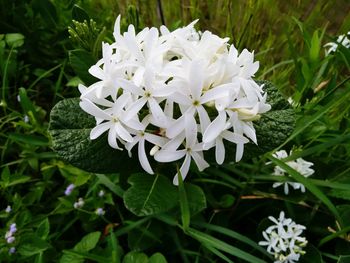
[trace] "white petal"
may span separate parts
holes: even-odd
[[[161,146],[165,145],[168,141],[169,140],[163,137],[148,133],[144,133],[146,134],[144,136],[146,141],[150,142],[155,145]]]
[[[216,146],[215,150],[216,162],[220,165],[224,162],[225,156],[225,148],[223,142],[221,138],[217,138],[216,141]]]
[[[198,113],[200,122],[201,132],[202,134],[206,130],[210,123],[210,119],[208,114],[204,107],[200,105],[201,106],[196,107],[196,109]]]
[[[190,148],[195,145],[195,144],[197,140],[197,125],[195,120],[193,116],[189,114],[186,114],[185,117],[185,129],[186,143],[186,147],[189,148]]]
[[[189,154],[186,154],[185,160],[180,168],[180,173],[183,181],[184,181],[188,173],[191,161],[191,158]],[[177,172],[173,179],[173,183],[174,185],[178,185],[179,184],[178,177],[179,176]]]
[[[111,116],[99,108],[89,100],[85,99],[83,99],[79,104],[82,109],[86,112],[95,117],[100,118],[104,120],[110,120],[112,119]]]
[[[189,80],[190,88],[193,99],[199,100],[200,97],[202,93],[203,85],[203,63],[200,61],[193,61],[191,64],[189,74]]]
[[[109,129],[108,138],[108,142],[111,147],[117,149],[121,150],[123,149],[119,147],[117,141],[117,133],[115,127],[115,125],[111,125],[113,126]]]
[[[148,98],[148,104],[151,112],[153,116],[152,116],[156,122],[164,122],[166,121],[166,117],[165,117],[164,113],[161,108],[157,102],[154,98],[150,98],[149,100]]]
[[[203,135],[203,141],[204,143],[208,143],[216,139],[224,129],[225,128],[226,120],[226,114],[223,110],[222,112],[219,112],[219,114],[214,120],[214,121],[209,124]]]
[[[98,125],[91,130],[90,135],[90,139],[93,140],[97,138],[111,127],[111,122],[106,122],[104,123],[103,123],[99,125]]]
[[[223,87],[217,87],[219,88],[214,88],[209,90],[201,97],[200,101],[202,104],[206,103],[210,101],[213,101],[220,98],[224,98],[228,96],[229,96],[229,92],[227,88]]]
[[[247,138],[239,134],[231,132],[226,130],[227,131],[223,131],[221,135],[223,138],[229,141],[234,143],[241,144],[247,143],[250,141]]]
[[[145,141],[146,140],[142,139],[139,141],[138,150],[138,155],[140,163],[142,167],[146,172],[150,174],[154,174],[154,173],[151,167],[147,158],[147,156],[145,152]]]
[[[186,150],[173,151],[165,150],[159,150],[154,156],[155,160],[156,160],[159,162],[170,162],[175,161],[180,159],[186,155]]]
[[[176,120],[167,128],[166,133],[167,137],[172,138],[173,138],[180,134],[185,128],[185,120],[184,116],[186,115],[182,115],[181,117]]]
[[[124,140],[128,142],[132,142],[133,140],[133,138],[127,130],[126,130],[119,122],[115,124],[115,128],[118,135],[119,136]]]
[[[203,171],[205,168],[209,167],[209,165],[204,159],[198,152],[193,152],[192,150],[191,155],[195,162],[199,170],[199,171]]]
[[[236,150],[235,161],[238,162],[242,159],[243,155],[244,148],[244,144],[238,143],[236,147]]]
[[[123,118],[126,122],[128,121],[135,116],[138,115],[139,112],[146,103],[147,101],[147,99],[143,97],[134,102],[126,109],[125,114]]]
[[[89,68],[88,72],[95,77],[101,80],[104,80],[105,78],[105,76],[104,71],[98,66],[94,65]]]
[[[130,81],[123,79],[119,78],[117,81],[118,85],[120,85],[124,90],[128,91],[133,94],[136,95],[142,96],[144,92],[144,90],[138,86],[137,86]]]

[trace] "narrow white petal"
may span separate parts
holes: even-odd
[[[198,100],[200,97],[202,93],[203,85],[203,63],[200,61],[195,61],[191,63],[191,64],[189,72],[189,80],[190,88],[193,99],[194,99]]]
[[[109,129],[108,138],[108,142],[111,147],[116,149],[123,150],[118,146],[117,139],[117,133],[115,127],[115,125],[111,125],[113,126]]]
[[[126,130],[119,122],[115,124],[115,128],[118,135],[119,136],[124,140],[128,142],[132,142],[133,140],[133,138],[127,130]]]
[[[186,147],[188,147],[190,148],[195,145],[195,144],[197,140],[197,125],[195,120],[193,116],[189,114],[186,114],[185,117],[185,129],[186,143]]]
[[[181,117],[176,120],[167,128],[166,133],[167,137],[172,138],[176,137],[178,135],[185,129],[185,119],[183,114]]]
[[[123,117],[123,118],[126,122],[128,121],[135,116],[138,115],[139,112],[146,103],[147,101],[147,99],[143,97],[134,102],[126,109],[125,114]]]
[[[188,173],[191,161],[191,156],[188,154],[187,153],[185,159],[180,169],[180,173],[183,181],[184,181]],[[178,177],[179,176],[177,172],[173,179],[173,183],[174,185],[178,185],[179,184]]]
[[[218,88],[214,88],[209,90],[201,97],[200,101],[202,104],[206,103],[210,101],[213,101],[220,98],[224,98],[230,95],[228,89],[224,88],[225,87],[221,88],[220,87]]]
[[[210,119],[208,114],[204,107],[200,105],[201,106],[196,107],[199,116],[201,131],[201,133],[204,133],[207,128],[208,127],[210,123]]]
[[[214,121],[209,124],[203,135],[203,141],[204,143],[208,143],[216,139],[224,129],[226,124],[226,114],[223,110],[222,112],[219,112],[219,114],[214,120]]]
[[[199,170],[199,171],[203,171],[205,168],[209,167],[209,165],[204,159],[198,152],[193,152],[192,150],[191,155],[195,162]]]
[[[91,130],[90,135],[90,139],[93,140],[97,138],[111,127],[111,122],[106,122],[104,123],[103,123],[99,125],[98,125]]]
[[[234,143],[241,144],[247,143],[250,141],[247,138],[239,134],[231,132],[232,131],[223,131],[221,135],[223,138],[229,141]]]
[[[146,141],[150,142],[155,145],[161,146],[165,145],[168,141],[169,140],[163,137],[148,133],[144,133],[146,134],[144,136]]]
[[[142,96],[144,92],[144,90],[138,86],[137,86],[130,81],[123,79],[121,79],[121,78],[117,80],[118,86],[119,84],[122,88],[123,89],[128,91],[133,94],[137,95]]]
[[[147,156],[145,152],[145,141],[146,140],[142,139],[139,141],[138,150],[138,155],[140,163],[142,167],[146,172],[150,174],[154,174],[154,173],[151,167],[147,158]]]
[[[236,150],[235,161],[238,162],[242,159],[244,150],[244,144],[240,143],[238,143],[236,147]]]
[[[217,138],[216,141],[216,146],[215,150],[216,162],[220,165],[224,162],[225,156],[225,149],[224,144],[222,140],[222,138]]]
[[[105,79],[105,75],[103,70],[99,67],[95,65],[94,65],[89,68],[88,72],[95,77],[101,80],[104,80]]]
[[[155,121],[158,122],[165,122],[166,120],[166,118],[163,111],[157,102],[154,98],[150,98],[149,100],[148,98],[148,104],[151,112]]]
[[[186,155],[186,150],[173,151],[165,150],[159,150],[154,156],[155,160],[156,160],[159,162],[170,162],[175,161],[180,159]]]
[[[95,117],[100,118],[104,120],[110,120],[112,119],[111,116],[104,111],[102,110],[94,104],[89,100],[85,99],[83,99],[79,104],[82,109],[86,112]]]

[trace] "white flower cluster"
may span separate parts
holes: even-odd
[[[285,215],[283,211],[281,211],[278,219],[271,216],[268,217],[275,225],[270,226],[264,231],[262,233],[265,240],[258,243],[262,246],[267,246],[267,250],[270,254],[274,255],[275,259],[274,263],[293,263],[299,260],[300,256],[306,253],[302,250],[307,244],[306,238],[301,236],[302,232],[307,228],[304,225],[296,224],[291,218],[285,218]]]
[[[312,162],[308,162],[301,158],[291,161],[287,161],[286,164],[305,177],[308,177],[314,173],[314,170],[310,168],[313,164]],[[273,184],[273,188],[280,187],[278,186],[284,185],[284,192],[287,196],[289,192],[289,188],[288,185],[289,185],[295,189],[295,190],[300,188],[301,192],[305,192],[305,187],[303,184],[295,182],[285,181],[287,182],[277,182]],[[283,159],[288,157],[288,153],[284,150],[280,150],[273,154],[274,157],[278,159]],[[278,176],[285,176],[286,171],[282,168],[278,166],[275,166],[273,175]],[[292,154],[292,152],[289,153]]]
[[[81,98],[80,107],[86,112],[94,116],[96,120],[96,127],[91,130],[90,138],[95,139],[108,130],[108,142],[111,147],[121,150],[125,148],[131,153],[132,148],[137,145],[140,164],[147,173],[154,174],[145,151],[145,142],[150,143],[153,147],[150,153],[158,162],[172,162],[184,158],[180,171],[183,178],[187,175],[192,158],[200,171],[209,166],[203,155],[203,151],[215,148],[217,164],[222,164],[225,157],[224,139],[236,144],[236,162],[242,158],[245,144],[250,141],[257,143],[253,120],[258,120],[261,114],[270,110],[270,105],[266,103],[266,94],[252,78],[259,67],[259,63],[254,61],[254,54],[245,49],[239,55],[236,48],[228,43],[229,38],[221,38],[208,31],[201,33],[194,29],[195,21],[187,26],[171,32],[164,26],[158,28],[146,28],[136,34],[134,26],[130,25],[125,33],[120,33],[120,15],[116,21],[114,31],[115,43],[102,43],[103,58],[89,69],[89,73],[100,80],[88,87],[80,85]],[[178,184],[177,173],[173,184]]]
[[[324,45],[324,47],[328,48],[325,53],[326,53],[326,56],[330,54],[331,53],[336,51],[339,45],[345,46],[344,47],[349,49],[350,47],[350,31],[346,34],[348,35],[343,34],[338,36],[336,42],[330,42]]]
[[[12,223],[10,226],[9,231],[6,232],[5,237],[7,243],[10,244],[14,242],[15,241],[15,237],[14,235],[17,231],[16,223]]]

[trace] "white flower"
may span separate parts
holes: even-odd
[[[100,190],[98,194],[99,197],[103,197],[105,195],[105,191],[104,190]]]
[[[6,213],[10,213],[12,210],[11,206],[9,205],[8,205],[5,210]]]
[[[84,198],[79,198],[77,202],[75,202],[73,206],[75,209],[82,208],[83,207],[85,203],[83,199]]]
[[[98,208],[95,210],[95,214],[99,216],[101,216],[105,214],[105,210],[102,208]]]
[[[6,242],[9,244],[13,243],[15,241],[15,237],[13,236],[11,236],[7,238]]]
[[[330,42],[324,45],[324,47],[329,48],[325,50],[326,56],[330,54],[331,53],[336,51],[339,45],[341,45],[345,47],[346,48],[350,48],[350,31],[346,34],[348,35],[339,35],[337,38],[336,42]]]
[[[8,253],[10,254],[14,254],[16,252],[16,248],[14,247],[10,247]]]
[[[69,184],[65,190],[65,192],[64,192],[66,196],[69,196],[72,192],[74,190],[75,186],[74,184],[70,184],[70,186]]]
[[[262,234],[265,240],[258,243],[262,246],[267,246],[267,252],[275,256],[275,263],[293,263],[299,260],[300,256],[306,253],[302,250],[307,244],[306,238],[301,236],[302,232],[307,228],[305,226],[297,224],[290,218],[285,218],[285,215],[283,211],[281,211],[278,219],[271,216],[267,217],[275,224],[266,229]]]
[[[181,134],[176,137],[168,143],[164,145],[163,149],[157,152],[154,157],[157,161],[162,162],[171,162],[185,157],[184,161],[182,165],[179,170],[183,180],[184,180],[189,170],[190,164],[192,158],[194,160],[199,170],[202,171],[210,165],[203,159],[202,152],[203,147],[201,143],[198,143],[197,138],[197,125],[192,115],[186,114],[184,118],[184,123],[186,127],[185,132],[185,145],[183,149],[177,150],[183,140],[183,134]],[[177,172],[172,182],[176,185],[178,185],[178,174]]]
[[[314,173],[314,170],[310,168],[313,164],[312,162],[308,162],[301,158],[291,161],[287,161],[286,164],[305,177],[308,177]],[[287,182],[276,182],[273,184],[273,188],[276,188],[283,185],[284,189],[284,192],[287,196],[289,193],[289,184],[294,190],[299,189],[302,191],[300,192],[305,192],[305,187],[303,184],[295,182],[285,181]],[[286,176],[286,171],[282,168],[278,166],[275,166],[273,175],[278,176]],[[273,154],[274,157],[278,159],[283,159],[288,157],[288,155],[286,151],[285,150],[281,150]],[[289,153],[292,154],[292,152]]]
[[[240,54],[234,46],[228,44],[229,39],[220,37],[208,31],[202,33],[195,30],[194,25],[197,21],[171,32],[164,25],[159,30],[155,28],[145,28],[137,34],[133,25],[129,25],[126,32],[120,33],[120,15],[116,20],[113,34],[115,42],[110,44],[102,43],[102,58],[88,70],[98,81],[90,86],[78,85],[81,96],[80,107],[89,114],[95,117],[96,125],[89,134],[92,141],[108,131],[108,144],[115,149],[127,149],[130,156],[134,146],[138,146],[138,159],[143,169],[150,174],[154,173],[145,150],[150,145],[150,154],[159,162],[172,162],[184,158],[180,171],[184,179],[193,159],[200,171],[209,166],[204,157],[204,152],[215,146],[217,164],[222,164],[225,159],[225,149],[223,141],[236,145],[235,162],[243,157],[244,145],[250,141],[258,144],[253,123],[271,107],[266,102],[266,95],[263,90],[252,78],[259,68],[259,62],[254,61],[254,53],[245,49]],[[177,174],[173,180],[176,185],[178,181]]]

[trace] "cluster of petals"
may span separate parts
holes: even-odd
[[[335,52],[338,48],[339,45],[343,46],[348,49],[350,48],[350,31],[345,35],[346,34],[340,35],[338,36],[335,42],[330,42],[325,44],[324,46],[326,49],[326,56],[330,54],[331,53]]]
[[[287,160],[286,164],[305,177],[308,177],[314,173],[314,169],[310,168],[314,164],[311,162],[305,161],[305,160],[301,158],[297,158],[296,160],[288,161]],[[284,192],[287,196],[289,193],[289,185],[294,189],[300,189],[304,194],[305,190],[305,186],[303,184],[295,182],[287,181],[285,182],[276,182],[273,184],[273,188],[276,188],[283,185],[284,189]],[[284,169],[279,166],[275,166],[274,170],[273,175],[278,176],[284,176],[288,175],[286,171]],[[288,153],[284,150],[280,150],[273,154],[274,157],[278,159],[284,159],[288,157]],[[290,152],[291,156],[292,152]]]
[[[301,255],[305,253],[303,249],[307,244],[306,238],[301,236],[302,232],[307,228],[304,225],[296,224],[291,218],[285,218],[285,215],[283,211],[281,211],[278,219],[271,216],[267,217],[275,224],[266,229],[262,234],[265,240],[258,243],[262,246],[267,246],[267,252],[274,255],[275,259],[274,263],[294,263],[298,261]]]
[[[259,67],[259,63],[254,61],[254,54],[245,49],[239,54],[236,48],[228,43],[229,38],[221,38],[208,31],[202,33],[194,30],[195,21],[185,27],[170,31],[164,26],[157,28],[145,28],[137,34],[133,25],[129,25],[126,32],[120,33],[120,15],[115,22],[114,34],[115,43],[102,43],[102,58],[88,70],[98,81],[88,87],[79,84],[81,95],[80,108],[96,118],[96,126],[91,130],[90,139],[95,139],[108,132],[108,145],[119,150],[126,149],[131,156],[131,150],[137,146],[138,158],[143,169],[150,174],[154,173],[148,159],[151,154],[157,162],[170,162],[184,160],[179,170],[183,178],[187,175],[192,159],[200,171],[210,166],[204,158],[204,151],[215,148],[216,163],[223,164],[225,157],[224,139],[236,145],[236,156],[229,159],[239,161],[242,157],[245,143],[252,142],[257,143],[253,121],[259,119],[260,115],[271,109],[270,105],[266,103],[266,95],[262,85],[258,85],[252,78]],[[146,143],[152,148],[150,154],[146,153]],[[178,175],[175,175],[173,183],[178,184]]]

